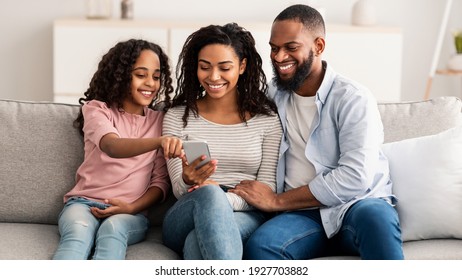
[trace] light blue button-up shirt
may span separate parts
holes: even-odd
[[[312,193],[318,201],[324,205],[320,210],[324,228],[328,237],[332,237],[340,228],[344,214],[351,205],[362,199],[370,197],[380,197],[391,201],[392,196],[392,183],[390,179],[388,161],[381,150],[381,146],[383,142],[383,126],[375,98],[368,89],[353,81],[334,72],[330,66],[323,62],[326,72],[322,83],[316,94],[317,113],[313,121],[313,128],[304,152],[305,156],[313,165],[317,174],[313,180],[307,183]],[[271,87],[269,93],[277,105],[284,133],[281,143],[277,175],[277,192],[284,192],[285,168],[292,168],[285,165],[285,153],[290,148],[286,135],[287,131],[286,112],[290,93]]]

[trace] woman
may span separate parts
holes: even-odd
[[[257,180],[265,184],[274,191],[276,186],[275,178],[279,147],[282,131],[275,105],[266,96],[266,80],[262,67],[262,61],[255,47],[255,42],[251,33],[234,23],[222,26],[212,25],[200,29],[189,36],[182,50],[177,68],[179,74],[177,91],[173,101],[173,106],[168,111],[164,119],[163,135],[180,137],[184,140],[205,140],[209,147],[212,159],[206,164],[196,169],[202,159],[193,160],[186,157],[168,160],[167,165],[174,193],[178,200],[164,218],[163,235],[165,244],[180,254],[186,259],[242,259],[243,244],[254,230],[265,221],[265,214],[253,208],[237,195],[226,192],[227,188],[232,187],[244,180]]]

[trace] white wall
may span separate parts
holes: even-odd
[[[85,17],[85,0],[2,0],[0,10],[0,81],[1,87],[0,98],[27,100],[53,100],[52,61],[52,23],[55,18],[78,17]],[[377,11],[378,24],[386,26],[400,27],[403,32],[403,48],[402,89],[401,94],[403,100],[421,100],[424,95],[445,3],[443,0],[375,0]],[[280,0],[208,0],[186,1],[135,0],[135,17],[141,19],[150,18],[172,20],[208,20],[212,23],[216,21],[271,21],[285,7],[298,1]],[[351,9],[355,0],[319,0],[298,2],[324,7],[327,23],[349,24],[351,19]],[[454,48],[450,32],[453,28],[462,28],[462,1],[455,0],[440,56],[439,67],[444,67]],[[462,96],[462,78],[440,76],[436,75],[433,80],[431,97],[450,95]],[[113,0],[115,18],[119,16],[119,0]],[[387,77],[382,77],[385,84]]]

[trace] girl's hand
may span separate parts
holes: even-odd
[[[102,219],[117,214],[135,214],[131,212],[133,212],[130,204],[125,202],[118,199],[107,199],[103,202],[112,205],[104,209],[102,209],[95,207],[91,207],[90,209],[92,214],[97,218]]]
[[[164,155],[166,159],[167,160],[171,158],[181,157],[183,156],[182,143],[181,139],[177,138],[178,137],[165,136],[161,136],[161,145],[163,149]]]
[[[201,161],[205,159],[205,154],[203,156],[195,160],[191,163],[188,163],[186,157],[182,156],[183,173],[182,176],[185,183],[189,185],[195,185],[199,186],[203,185],[206,180],[212,175],[213,175],[216,170],[218,161],[213,159],[202,167],[198,168],[197,167]]]

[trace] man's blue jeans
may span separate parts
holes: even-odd
[[[332,238],[328,239],[323,228],[319,210],[307,210],[282,213],[271,219],[257,229],[249,239],[244,250],[244,258],[268,260],[273,259],[310,259],[332,255],[348,255],[359,256],[363,259],[381,260],[398,259],[403,259],[401,232],[397,212],[389,203],[382,199],[370,198],[358,202],[351,206],[346,213],[340,231]]]
[[[171,207],[164,218],[163,227],[163,239],[165,244],[186,259],[207,259],[211,260],[242,259],[243,249],[243,245],[255,229],[265,221],[265,215],[258,211],[234,212],[227,198],[225,193],[219,186],[213,185],[207,185],[183,196]]]
[[[97,219],[90,211],[90,207],[102,207],[102,203],[92,201],[82,198],[71,198],[66,204],[60,215],[58,223],[61,236],[59,245],[53,259],[63,259],[84,260],[89,258],[94,247],[93,259],[103,259],[112,260],[125,259],[127,246],[142,241],[145,237],[149,224],[148,219],[142,214],[133,215],[127,214],[117,214],[104,219]]]

